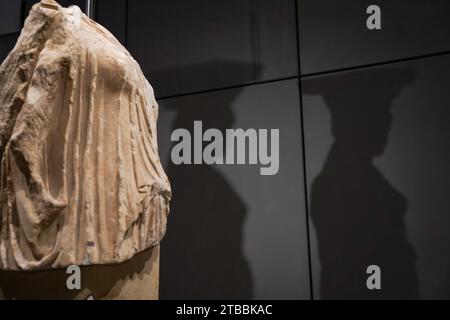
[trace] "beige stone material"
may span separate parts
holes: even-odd
[[[145,78],[138,64],[127,51],[107,30],[84,15],[78,7],[63,8],[54,1],[48,0],[37,4],[33,7],[15,47],[0,68],[0,146],[1,150],[0,213],[0,270],[40,270],[66,267],[70,265],[84,266],[123,263],[138,253],[157,245],[164,236],[171,192],[169,183],[159,160],[157,142],[157,126],[158,108],[152,88]]]
[[[68,290],[66,283],[69,276],[64,269],[59,269],[27,272],[21,271],[0,271],[0,300],[86,300],[91,295],[97,300],[157,300],[159,285],[159,245],[136,255],[130,260],[121,264],[90,266],[81,267],[81,289]]]

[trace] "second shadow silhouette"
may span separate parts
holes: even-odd
[[[310,209],[312,220],[317,231],[318,247],[321,266],[321,282],[320,293],[322,299],[413,299],[419,297],[418,277],[415,268],[416,254],[407,237],[407,232],[404,219],[407,209],[407,199],[397,190],[374,164],[374,159],[382,155],[387,145],[393,118],[391,111],[395,98],[400,94],[403,87],[412,84],[415,76],[413,71],[407,70],[378,68],[344,73],[336,75],[305,80],[303,87],[306,94],[315,94],[323,97],[331,115],[332,134],[335,140],[330,150],[322,170],[312,185]],[[366,282],[369,276],[366,271],[369,265],[378,265],[381,269],[381,290],[368,290]]]

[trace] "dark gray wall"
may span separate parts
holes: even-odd
[[[19,35],[18,33],[11,33],[13,34],[1,35],[0,36],[0,61],[2,62],[13,48],[16,42]]]
[[[303,0],[299,2],[302,87],[305,129],[306,161],[309,206],[313,288],[315,298],[450,298],[449,248],[450,204],[447,194],[450,172],[448,144],[450,138],[448,105],[450,101],[445,88],[449,71],[450,21],[446,14],[450,8],[449,1],[377,1],[382,9],[382,30],[370,31],[365,28],[365,10],[371,1],[315,1]],[[380,265],[382,272],[382,292],[369,292],[365,285],[365,269],[372,264]],[[413,57],[422,57],[404,63]]]
[[[361,298],[448,298],[450,291],[450,257],[448,253],[450,241],[450,202],[447,194],[450,187],[450,150],[448,146],[450,139],[450,94],[446,88],[449,79],[450,55],[310,78],[303,80],[305,128],[308,181],[312,222],[311,230],[314,284],[316,298]],[[367,276],[362,271],[371,264],[378,264],[383,271],[382,292],[372,294],[366,290],[364,280]]]
[[[346,0],[342,1],[328,0],[299,0],[298,13],[299,11],[302,74],[308,74],[405,58],[443,51],[450,50],[450,24],[448,16],[450,5],[448,0],[380,0],[376,1],[366,0]],[[382,30],[370,31],[365,27],[367,18],[366,11],[367,7],[373,4],[380,6],[381,12]]]
[[[127,2],[122,0],[95,0],[95,9],[96,21],[100,23],[112,33],[116,36],[116,37],[122,44],[126,45],[126,34],[127,12]]]
[[[246,0],[236,1],[185,0],[167,1],[161,0],[151,1],[129,0],[128,46],[131,52],[140,63],[143,70],[155,88],[159,97],[205,90],[261,81],[289,77],[297,75],[297,54],[295,14],[295,2],[291,0],[265,1]],[[247,68],[230,70],[213,61],[232,60],[247,64]],[[196,71],[189,67],[196,66]]]
[[[0,1],[0,35],[8,34],[13,33],[19,32],[21,27],[22,7],[21,1],[8,1],[2,0],[4,1]]]
[[[0,62],[2,62],[13,48],[19,34],[20,30],[22,26],[22,1],[11,1],[1,0],[0,3]]]

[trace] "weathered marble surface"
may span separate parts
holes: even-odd
[[[1,150],[0,213],[0,270],[37,270],[59,268],[74,264],[79,265],[113,264],[127,261],[138,253],[157,245],[164,236],[171,192],[168,180],[159,161],[156,126],[158,111],[152,88],[145,78],[139,66],[124,47],[104,28],[85,16],[78,7],[63,8],[52,0],[43,1],[32,8],[17,44],[0,68],[0,146]]]
[[[57,269],[28,272],[20,271],[0,271],[0,300],[85,300],[91,295],[97,300],[157,300],[159,296],[159,245],[136,255],[130,260],[121,264],[90,266],[80,267],[81,281],[81,289],[68,290],[66,283],[70,275],[66,273],[66,269]]]

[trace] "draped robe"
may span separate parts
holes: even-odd
[[[71,265],[87,265],[120,263],[130,259],[136,254],[158,244],[164,236],[171,195],[170,185],[158,158],[157,127],[158,108],[151,86],[145,78],[138,64],[110,32],[84,15],[77,6],[63,8],[53,1],[43,1],[32,8],[16,45],[0,68],[0,144],[1,160],[0,201],[0,270],[37,270],[59,268]]]

